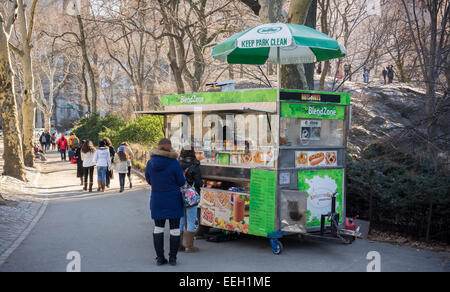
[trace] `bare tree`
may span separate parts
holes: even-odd
[[[438,161],[439,152],[445,152],[437,146],[440,138],[438,134],[438,122],[445,110],[442,106],[446,104],[449,98],[448,94],[438,95],[436,90],[440,74],[444,71],[444,66],[448,60],[449,54],[449,41],[450,33],[448,29],[448,25],[450,21],[450,1],[446,0],[427,0],[423,1],[409,0],[410,1],[401,0],[407,17],[407,24],[418,58],[421,73],[426,90],[426,105],[425,109],[427,117],[425,121],[427,138],[427,154],[432,163],[435,170],[438,171],[439,164]]]
[[[4,139],[4,149],[3,160],[4,158],[3,174],[17,178],[24,181],[26,178],[25,173],[21,135],[18,120],[18,114],[14,88],[13,72],[11,64],[9,46],[9,41],[12,27],[15,21],[18,6],[17,1],[8,1],[6,9],[9,12],[0,14],[0,103],[2,107],[2,127]]]
[[[108,24],[107,32],[103,34],[103,40],[109,57],[124,71],[131,82],[136,96],[136,110],[140,111],[144,110],[145,103],[144,99],[148,88],[153,88],[151,84],[155,84],[157,65],[159,61],[161,46],[160,42],[156,41],[142,29],[136,29],[137,27],[142,28],[150,26],[147,22],[154,12],[149,11],[144,1],[137,1],[133,6],[127,7],[123,7],[120,12],[115,10],[107,9],[108,17],[103,22]]]
[[[35,63],[38,70],[35,75],[39,90],[37,102],[37,107],[44,115],[44,127],[46,132],[51,130],[51,119],[53,114],[55,93],[62,87],[67,78],[71,64],[67,57],[60,53],[59,54],[51,53],[44,55],[40,54],[35,58],[39,61]],[[44,92],[44,86],[41,74],[45,76],[45,78],[48,83],[49,93],[47,97]],[[60,71],[62,71],[63,77],[59,81]],[[59,65],[62,60],[63,66]]]
[[[33,0],[28,20],[27,13],[27,7],[25,4],[24,0],[17,0],[18,8],[17,14],[18,18],[17,26],[20,33],[20,39],[19,46],[14,46],[10,41],[9,45],[10,49],[19,57],[23,67],[23,76],[24,80],[23,85],[24,89],[23,91],[22,122],[23,148],[25,165],[29,167],[34,167],[34,138],[35,118],[36,102],[34,96],[34,87],[32,53],[32,46],[31,42],[33,35],[34,21],[38,0]]]

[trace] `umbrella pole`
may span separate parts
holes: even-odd
[[[280,139],[281,115],[280,94],[281,82],[280,57],[280,47],[277,47],[277,97],[277,115],[278,113],[277,122],[277,145],[278,155],[276,156],[279,156],[280,149]],[[277,157],[277,168],[278,170],[278,165],[279,157]]]

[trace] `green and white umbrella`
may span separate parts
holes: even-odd
[[[293,64],[318,62],[336,58],[344,57],[346,54],[346,50],[339,42],[328,36],[314,29],[301,25],[278,23],[270,23],[258,26],[234,35],[213,48],[212,56],[218,60],[232,64],[241,64],[264,65],[269,59],[275,64]]]
[[[277,67],[278,84],[277,113],[280,114],[280,65],[321,62],[327,60],[346,56],[346,49],[339,42],[324,34],[314,29],[301,25],[278,23],[270,23],[255,27],[237,34],[224,41],[213,48],[212,56],[221,61],[230,64],[240,64],[263,65],[270,59]],[[277,125],[278,133],[280,133],[280,119],[277,119]],[[277,135],[278,145],[280,145],[280,136]]]

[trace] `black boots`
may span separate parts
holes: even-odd
[[[159,233],[157,234],[153,234],[154,244],[155,249],[157,257],[156,260],[157,260],[157,264],[158,266],[163,265],[168,263],[174,267],[177,263],[177,255],[180,243],[180,236],[170,236],[170,244],[169,261],[165,258],[164,253],[164,233]]]
[[[154,241],[154,245],[157,256],[156,261],[157,259],[157,265],[160,266],[168,263],[164,256],[164,233],[160,233],[156,234],[154,232],[153,237]]]
[[[177,263],[177,255],[180,245],[180,236],[176,236],[170,235],[170,244],[169,263],[170,265],[175,266]]]

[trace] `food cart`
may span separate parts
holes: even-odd
[[[347,139],[351,121],[350,95],[345,93],[314,92],[310,91],[277,89],[257,89],[251,90],[216,92],[162,96],[162,110],[139,113],[164,116],[164,132],[166,137],[171,139],[176,151],[188,146],[193,146],[200,161],[204,185],[201,192],[201,225],[239,233],[269,238],[274,254],[280,254],[283,248],[279,239],[288,236],[331,238],[350,243],[358,236],[358,231],[345,227],[346,184],[345,178]]]

